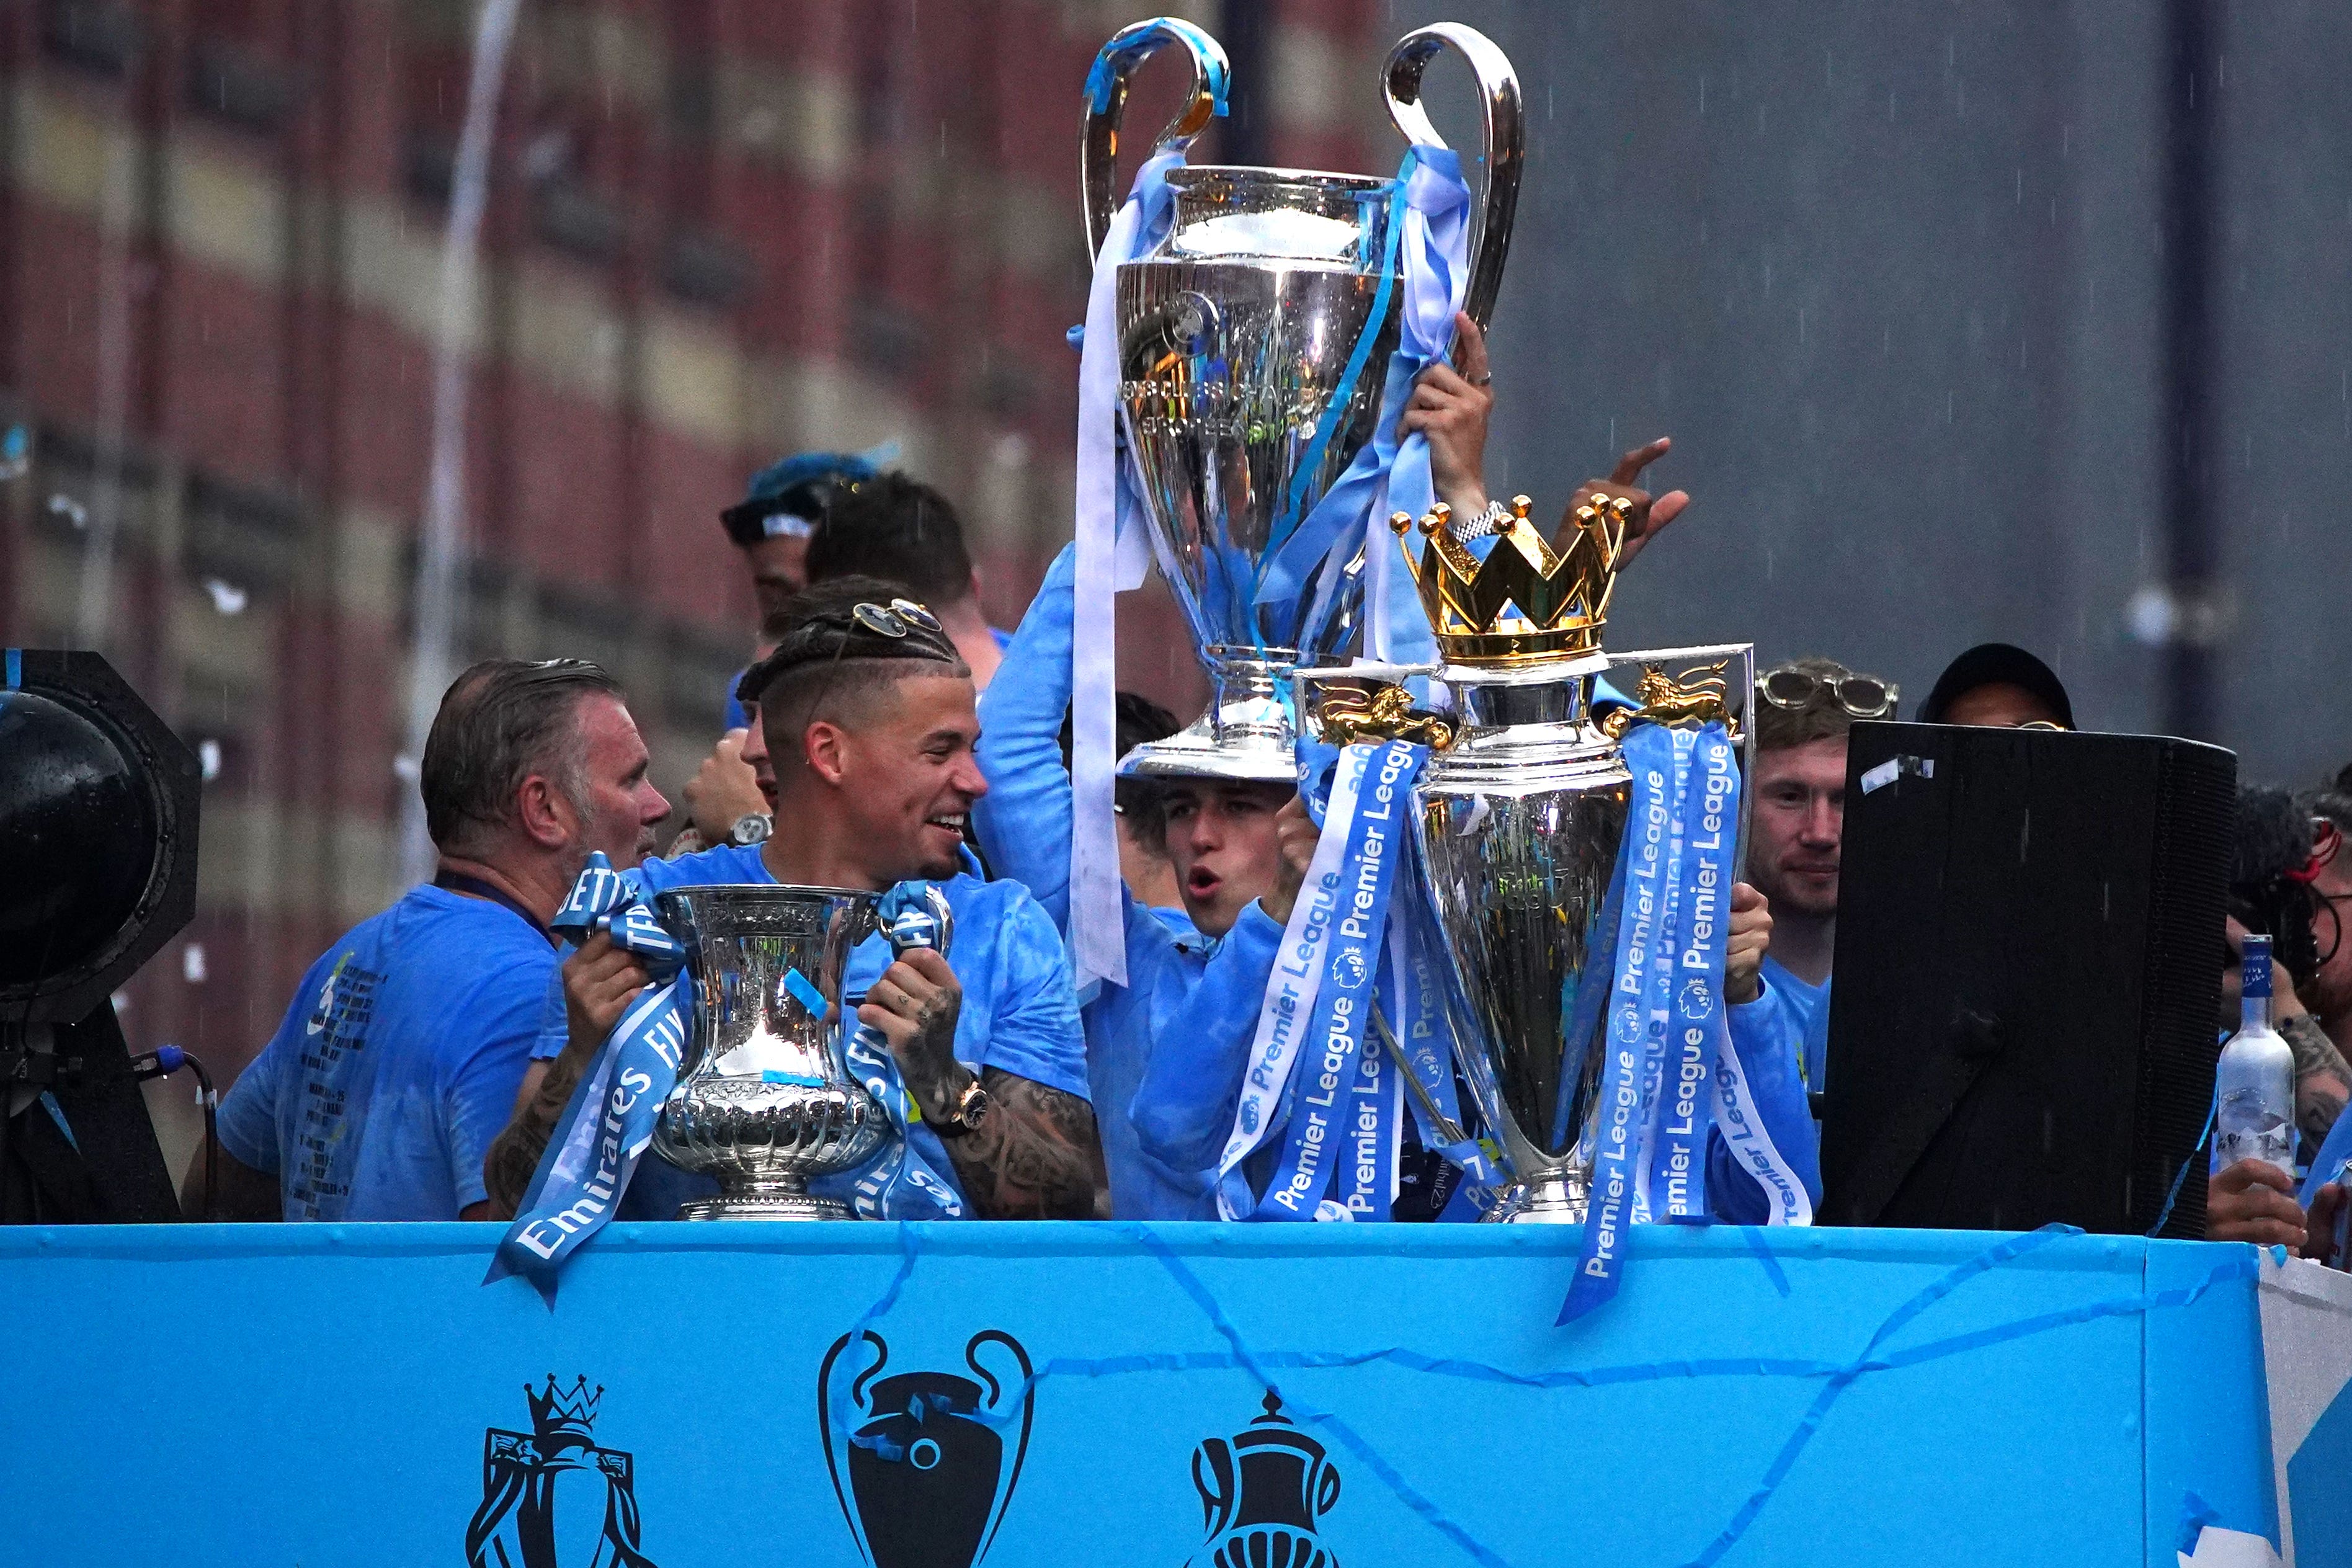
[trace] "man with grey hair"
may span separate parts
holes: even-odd
[[[531,663],[500,659],[473,665],[445,693],[424,751],[419,784],[439,859],[436,878],[351,931],[309,969],[276,1035],[237,1080],[219,1110],[223,1217],[326,1221],[488,1218],[482,1159],[512,1112],[558,957],[547,927],[591,852],[602,851],[619,868],[638,863],[670,806],[647,779],[648,753],[610,675],[577,658]]]

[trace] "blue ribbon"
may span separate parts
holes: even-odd
[[[1427,755],[1426,748],[1391,740],[1375,750],[1341,831],[1345,834],[1338,905],[1304,1049],[1307,1053],[1287,1088],[1288,1124],[1284,1153],[1264,1199],[1248,1211],[1255,1219],[1297,1221],[1325,1217],[1375,1217],[1345,1204],[1323,1202],[1340,1161],[1359,1165],[1358,1151],[1394,1144],[1393,1109],[1384,1121],[1379,1107],[1402,1090],[1381,1046],[1369,1032],[1396,863],[1404,850],[1412,783]],[[1243,1213],[1248,1195],[1237,1191],[1227,1195],[1234,1211]],[[1362,1182],[1341,1189],[1360,1197]],[[1237,1171],[1225,1179],[1246,1184]],[[1384,1218],[1390,1190],[1379,1206]]]
[[[1706,1152],[1713,1121],[1712,1075],[1716,1069],[1731,889],[1731,859],[1738,822],[1739,782],[1729,738],[1719,727],[1710,726],[1692,740],[1694,787],[1685,792],[1680,814],[1682,868],[1670,960],[1672,1000],[1665,1042],[1665,1068],[1648,1184],[1654,1213],[1674,1221],[1706,1224]]]
[[[1666,900],[1677,763],[1675,732],[1655,724],[1637,724],[1622,747],[1632,779],[1631,819],[1619,854],[1626,885],[1616,945],[1617,965],[1606,1047],[1609,1058],[1594,1155],[1592,1193],[1576,1274],[1556,1322],[1567,1322],[1613,1297],[1633,1214],[1641,1167],[1643,1063],[1649,1035],[1649,994],[1657,954],[1671,944]]]
[[[1185,45],[1193,58],[1204,64],[1215,117],[1224,117],[1228,111],[1228,70],[1222,50],[1208,35],[1195,25],[1174,17],[1159,17],[1150,22],[1139,37],[1154,37]],[[1117,78],[1112,48],[1107,45],[1092,64],[1083,90],[1088,113],[1104,113],[1110,104]],[[1129,37],[1123,47],[1131,48],[1138,39]]]
[[[577,944],[600,929],[641,960],[655,981],[630,1005],[607,1037],[551,1137],[515,1221],[501,1240],[486,1281],[523,1274],[551,1305],[558,1275],[568,1259],[610,1220],[651,1137],[661,1104],[676,1083],[692,1016],[683,946],[657,922],[636,876],[614,870],[604,854],[593,852],[550,928]]]
[[[1389,510],[1402,509],[1420,516],[1433,501],[1425,437],[1417,432],[1401,436],[1397,427],[1417,376],[1445,355],[1466,281],[1469,193],[1456,154],[1444,148],[1416,147],[1406,153],[1390,204],[1388,247],[1372,320],[1380,321],[1388,308],[1391,278],[1401,278],[1405,290],[1398,345],[1389,358],[1374,436],[1302,521],[1286,526],[1350,397],[1372,334],[1366,334],[1318,426],[1315,442],[1297,472],[1289,505],[1262,564],[1255,599],[1264,605],[1297,602],[1327,557],[1369,546]],[[1378,658],[1409,663],[1432,662],[1435,647],[1403,573],[1387,571],[1382,551],[1367,549],[1368,573],[1388,602],[1374,622],[1386,632],[1370,650]],[[1320,624],[1325,605],[1297,620],[1301,628]],[[1326,574],[1322,594],[1336,592],[1338,574]]]
[[[1417,889],[1424,874],[1415,850],[1409,852],[1397,869],[1401,890],[1392,905],[1390,959],[1383,984],[1405,1065],[1439,1114],[1456,1130],[1469,1134],[1454,1076],[1450,1032],[1445,1011],[1452,973],[1427,903]],[[1452,1140],[1444,1129],[1430,1124],[1414,1098],[1404,1101],[1422,1144],[1453,1163],[1462,1174],[1436,1219],[1442,1223],[1474,1222],[1488,1212],[1505,1182],[1496,1149],[1474,1134]]]

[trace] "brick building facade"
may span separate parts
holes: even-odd
[[[173,1039],[205,1056],[225,1085],[268,1036],[310,957],[396,892],[406,685],[452,171],[467,101],[476,13],[462,0],[21,0],[0,12],[0,406],[31,437],[28,460],[0,486],[0,641],[100,647],[208,760],[198,918],[121,999],[134,1049]],[[454,658],[592,656],[623,675],[672,797],[712,737],[724,679],[747,649],[751,600],[713,514],[778,452],[898,442],[902,462],[963,504],[994,617],[1011,625],[1050,553],[1067,536],[1076,363],[1063,334],[1082,315],[1086,275],[1074,168],[1079,83],[1103,37],[1154,6],[1076,0],[526,0],[501,89],[474,318],[457,329],[469,378],[464,446],[467,536]],[[1238,155],[1313,167],[1370,168],[1381,26],[1367,0],[1233,0],[1182,8],[1234,46],[1245,108],[1221,133]],[[1171,610],[1128,615],[1126,679],[1181,701],[1199,688]],[[1138,89],[1134,123],[1161,124],[1176,68]]]

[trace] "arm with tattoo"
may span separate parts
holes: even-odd
[[[484,1160],[484,1182],[490,1204],[490,1219],[510,1221],[519,1210],[557,1121],[561,1118],[588,1065],[594,1059],[595,1047],[581,1052],[568,1042],[565,1049],[549,1064],[536,1091],[492,1143]]]
[[[492,1143],[484,1160],[484,1183],[494,1219],[511,1220],[522,1202],[553,1130],[615,1022],[650,979],[634,955],[614,945],[606,933],[597,932],[564,963],[562,974],[567,1026],[566,1046],[550,1064],[537,1089]]]
[[[2352,1071],[2314,1016],[2305,1012],[2281,1018],[2278,1028],[2292,1048],[2296,1074],[2297,1126],[2315,1147],[2325,1141],[2337,1118],[2344,1112],[2348,1090],[2352,1090]]]
[[[974,1076],[951,1055],[962,990],[949,966],[930,949],[914,949],[891,965],[869,991],[859,1019],[885,1036],[898,1064],[902,1079],[926,1120],[933,1124],[977,1215],[984,1218],[1093,1218],[1100,1142],[1091,1107],[1082,1099],[998,1068],[985,1068],[978,1081],[991,1101],[975,1127],[950,1131]]]
[[[940,1140],[977,1214],[983,1218],[1095,1218],[1096,1173],[1099,1159],[1098,1136],[1091,1107],[1082,1099],[989,1066],[979,1076],[991,1105],[976,1128]],[[969,1080],[971,1075],[957,1067],[958,1080]],[[951,1095],[960,1099],[963,1081],[957,1082]]]

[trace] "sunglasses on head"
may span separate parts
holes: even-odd
[[[1900,691],[1897,684],[1841,669],[1832,676],[1784,666],[1767,671],[1758,681],[1759,694],[1774,706],[1791,710],[1802,710],[1820,702],[1832,702],[1855,719],[1881,718],[1894,712]]]

